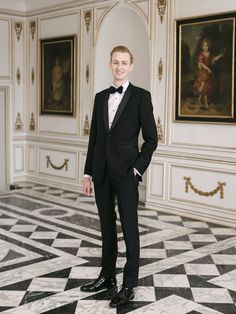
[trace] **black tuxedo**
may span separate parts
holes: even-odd
[[[142,88],[129,84],[116,113],[112,125],[109,130],[108,109],[109,90],[106,89],[95,95],[95,97],[88,149],[84,173],[91,175],[94,182],[96,201],[100,218],[103,244],[102,263],[102,275],[108,278],[115,275],[115,267],[117,252],[116,220],[115,207],[115,195],[117,198],[119,211],[124,238],[127,250],[127,262],[124,269],[124,278],[123,285],[129,287],[137,286],[139,255],[139,243],[137,210],[138,202],[138,180],[135,178],[133,169],[136,168],[141,175],[145,172],[151,160],[152,155],[157,146],[157,132],[153,112],[150,93]],[[140,150],[138,147],[138,140],[140,129],[141,129],[144,142]]]
[[[93,115],[91,125],[90,137],[86,163],[84,172],[91,175],[94,182],[98,183],[102,181],[106,162],[109,169],[110,173],[114,180],[121,182],[129,173],[133,168],[137,169],[142,176],[150,162],[152,154],[157,145],[157,132],[152,110],[151,97],[149,92],[145,90],[129,84],[127,89],[119,106],[112,125],[109,130],[108,115],[108,103],[109,93],[107,89],[97,94],[95,98]],[[140,153],[138,149],[138,136],[141,127],[144,141]]]

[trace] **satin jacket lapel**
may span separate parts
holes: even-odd
[[[129,84],[129,85],[122,99],[120,104],[119,105],[117,110],[111,127],[109,131],[111,132],[114,127],[116,124],[120,116],[128,102],[129,99],[132,93],[132,84]]]
[[[109,93],[107,92],[104,99],[103,106],[103,114],[105,127],[107,131],[108,133],[109,131],[109,125],[108,110],[108,105]]]

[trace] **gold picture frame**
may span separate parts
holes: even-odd
[[[235,92],[236,88],[235,79],[236,74],[235,69],[236,52],[235,51],[236,29],[236,12],[223,14],[176,20],[175,23],[176,36],[175,77],[175,114],[174,121],[179,122],[183,121],[217,123],[236,123],[236,109]]]
[[[40,92],[41,100],[40,114],[68,115],[75,116],[76,92],[76,37],[75,35],[69,36],[57,38],[43,39],[40,42],[41,54],[41,88]]]

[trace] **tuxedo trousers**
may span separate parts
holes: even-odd
[[[115,209],[116,199],[117,199],[118,210],[126,249],[126,261],[123,273],[123,286],[129,288],[136,287],[138,282],[139,261],[140,253],[140,245],[138,225],[138,212],[137,214],[139,194],[138,189],[139,180],[133,173],[133,168],[131,172],[121,183],[115,182],[110,175],[108,170],[105,171],[104,177],[102,182],[94,184],[95,198],[100,220],[102,240],[102,258],[101,267],[102,267],[100,275],[106,278],[113,278],[116,274],[116,264],[118,252],[117,233],[117,228],[116,223],[117,217]]]

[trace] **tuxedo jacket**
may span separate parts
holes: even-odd
[[[96,183],[102,182],[105,170],[108,170],[113,180],[117,182],[121,182],[133,173],[133,168],[136,168],[141,175],[145,172],[151,160],[152,155],[157,146],[157,133],[150,93],[143,89],[135,86],[130,83],[119,105],[111,127],[109,129],[108,109],[109,89],[106,89],[96,94],[94,104],[87,155],[85,166],[84,173],[92,176],[92,180]],[[142,131],[143,143],[139,150],[138,141],[140,130]]]

